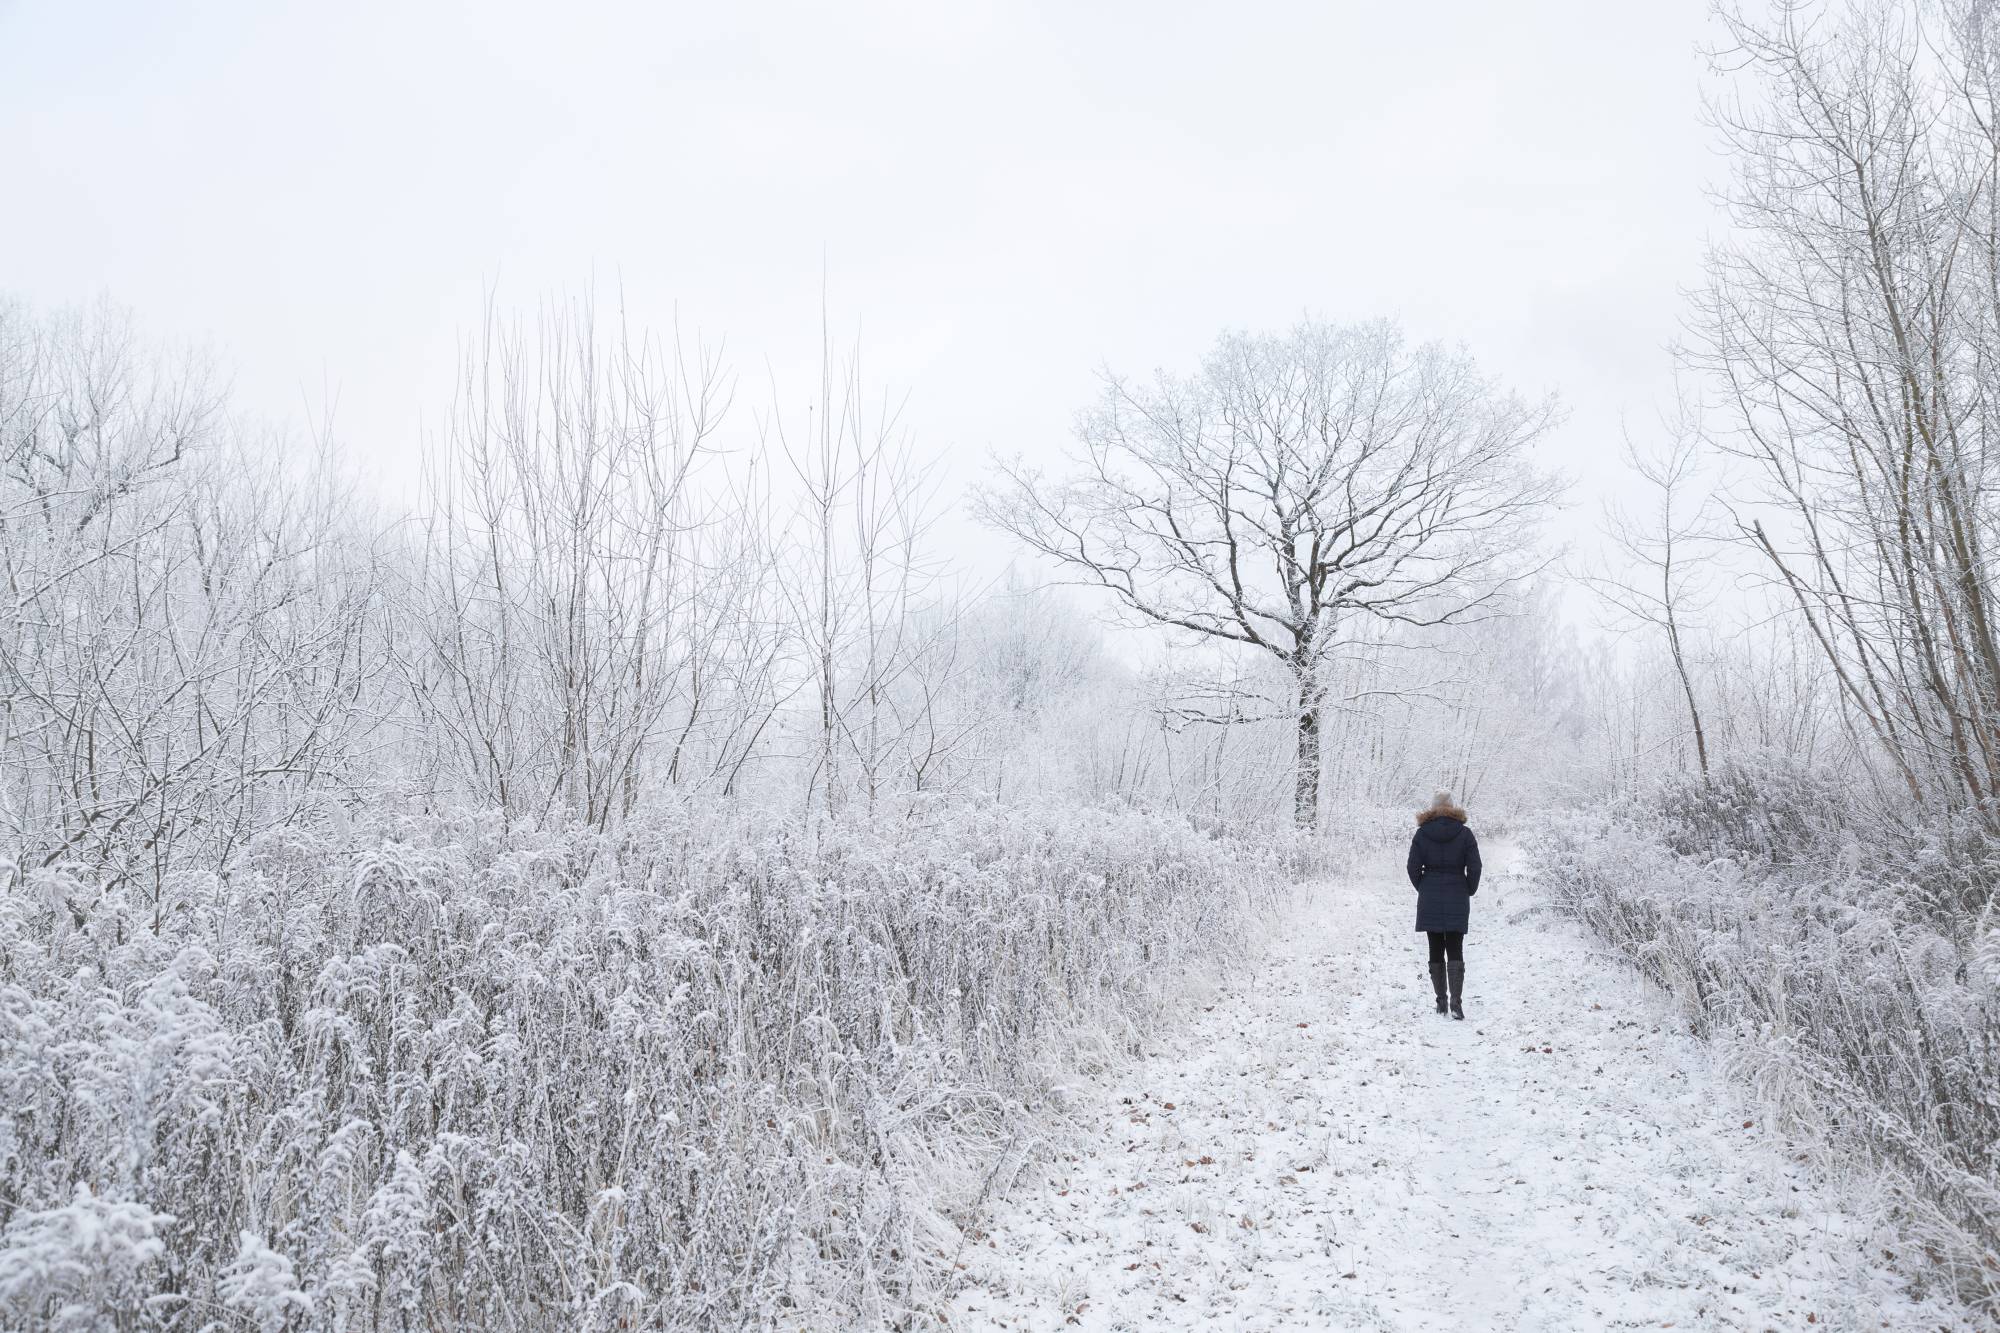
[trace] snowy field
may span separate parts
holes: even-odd
[[[0,135],[19,207],[1,217],[0,353],[0,1333],[1064,1333],[1074,1330],[2000,1330],[2000,0],[1247,6],[1133,18],[1104,5],[489,6],[386,26],[363,5],[126,6],[107,40],[92,5],[0,0]],[[1468,1022],[1435,1014],[1401,845],[1423,801],[1492,835],[1468,945]]]
[[[1433,1015],[1410,892],[1388,859],[1379,877],[1318,889],[1258,972],[1241,976],[1135,1066],[1075,1091],[1076,1143],[1049,1178],[1017,1181],[981,1242],[970,1247],[949,1326],[961,1329],[1613,1329],[1967,1328],[1947,1300],[1911,1293],[1894,1239],[1857,1222],[1852,1198],[1813,1174],[1712,1064],[1709,1049],[1675,1029],[1665,998],[1532,901],[1513,848],[1494,848],[1468,940],[1467,1022]]]

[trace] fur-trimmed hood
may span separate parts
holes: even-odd
[[[1455,805],[1435,805],[1416,813],[1416,822],[1420,827],[1435,818],[1451,818],[1464,825],[1469,820],[1465,810]]]

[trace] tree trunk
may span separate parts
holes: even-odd
[[[1700,772],[1705,783],[1709,777],[1709,764],[1705,732],[1690,672],[1683,654],[1677,619],[1669,602],[1667,625],[1672,658],[1689,712],[1697,753]]]
[[[1318,812],[1321,769],[1320,701],[1310,686],[1302,685],[1298,718],[1295,799],[1295,822],[1300,828],[1316,826]]]

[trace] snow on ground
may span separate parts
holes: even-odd
[[[1712,1065],[1709,1050],[1679,1030],[1663,997],[1565,923],[1534,909],[1511,849],[1494,848],[1468,939],[1467,1022],[1434,1015],[1411,893],[1391,856],[1378,877],[1315,891],[1260,973],[1238,978],[1135,1065],[1077,1092],[1078,1140],[1047,1178],[1019,1180],[964,1258],[966,1284],[949,1311],[953,1329],[1833,1329],[1962,1327],[1946,1302],[1911,1297],[1889,1239],[1867,1233]]]

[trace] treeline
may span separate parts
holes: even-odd
[[[809,426],[737,455],[722,448],[723,371],[639,339],[603,345],[586,309],[492,330],[473,352],[412,513],[363,497],[335,461],[244,423],[202,363],[161,354],[106,311],[50,317],[0,309],[0,877],[0,1324],[73,1329],[725,1328],[907,1322],[937,1305],[989,1179],[1035,1152],[1049,1069],[1123,1052],[1194,976],[1241,959],[1281,889],[1328,848],[1225,833],[1283,776],[1240,744],[1220,755],[1161,726],[1144,677],[1115,661],[1089,621],[1022,583],[961,596],[924,546],[928,493],[907,443],[862,415],[857,384],[831,382]]]
[[[1650,648],[1634,682],[1651,681],[1652,699],[1628,712],[1656,762],[1635,764],[1607,808],[1552,831],[1542,846],[1554,896],[1675,993],[1695,1027],[1723,1039],[1794,1127],[1837,1159],[1873,1158],[1897,1185],[1896,1210],[1924,1239],[1917,1280],[1947,1280],[1986,1315],[2000,1312],[2000,1202],[1992,1167],[2000,1146],[2000,767],[2000,659],[1994,647],[1995,432],[2000,429],[2000,87],[1991,6],[1954,0],[1872,0],[1786,8],[1767,18],[1726,12],[1715,125],[1731,166],[1731,234],[1713,251],[1683,353],[1688,395],[1657,448],[1635,449],[1650,503],[1618,519],[1622,567],[1590,580]]]
[[[149,344],[115,311],[44,315],[0,308],[0,1001],[0,1323],[50,1328],[722,1328],[919,1322],[939,1306],[992,1181],[1036,1154],[1056,1072],[1122,1057],[1195,978],[1245,961],[1286,887],[1346,854],[1373,812],[1452,764],[1471,781],[1496,765],[1465,713],[1491,706],[1469,671],[1445,670],[1417,693],[1377,689],[1429,642],[1384,632],[1343,658],[1357,702],[1328,719],[1339,759],[1326,793],[1337,817],[1311,837],[1293,833],[1290,681],[1236,673],[1220,722],[1189,701],[1218,678],[1211,658],[1138,666],[1077,608],[1022,578],[967,590],[939,559],[928,529],[946,509],[913,446],[836,367],[808,415],[768,414],[748,433],[713,357],[601,331],[584,306],[487,330],[467,354],[451,414],[426,451],[421,494],[402,512],[361,491],[330,449],[303,449],[234,413],[212,369]]]
[[[359,487],[336,453],[235,414],[214,368],[143,339],[110,309],[50,315],[0,306],[0,567],[8,625],[0,640],[0,828],[17,875],[45,866],[141,884],[164,904],[196,877],[228,874],[236,853],[258,834],[363,806],[434,812],[467,804],[520,819],[613,828],[648,798],[721,798],[787,819],[899,810],[923,794],[1045,795],[1149,805],[1234,823],[1262,821],[1293,779],[1280,682],[1194,652],[1133,666],[1142,655],[1031,574],[975,586],[940,556],[934,527],[959,513],[894,415],[883,415],[853,372],[831,360],[810,412],[752,411],[717,357],[629,332],[608,336],[585,303],[516,323],[492,316],[466,354],[445,425],[426,441],[419,496],[400,508]],[[1495,711],[1469,660],[1426,675],[1424,690],[1398,689],[1409,655],[1436,640],[1361,626],[1325,670],[1357,687],[1329,710],[1330,804],[1400,801],[1444,765],[1474,784],[1493,757],[1467,753],[1467,716]],[[1191,697],[1226,676],[1235,711],[1190,709]]]

